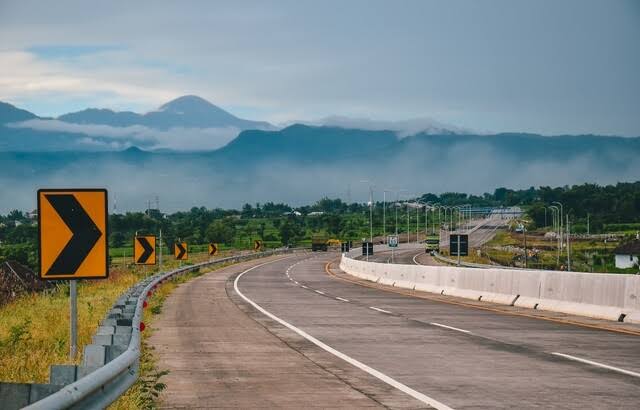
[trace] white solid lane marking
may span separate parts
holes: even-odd
[[[341,297],[336,297],[337,300],[340,300],[344,302],[349,302],[349,300]]]
[[[417,265],[421,265],[416,259],[418,256],[422,254],[423,253],[418,253],[420,254],[417,254],[412,258],[414,263]]]
[[[293,281],[296,285],[300,285],[298,284],[300,283],[294,280]]]
[[[269,312],[243,294],[238,287],[238,281],[245,273],[268,264],[276,262],[277,261],[270,261],[265,263],[249,268],[236,277],[234,281],[234,290],[240,297],[259,311],[268,317],[284,326],[313,343],[324,350],[375,377],[393,387],[418,400],[439,410],[453,410],[452,408],[432,398],[405,385],[377,370],[333,348],[291,324],[283,320]]]
[[[442,324],[434,322],[429,323],[434,326],[435,326],[448,329],[465,333],[471,333],[470,331]]]
[[[565,358],[571,360],[587,364],[620,373],[635,377],[640,378],[640,373],[635,372],[623,369],[608,365],[585,359],[580,358],[578,357],[556,352],[552,352],[551,354],[557,356]]]
[[[307,286],[303,285],[300,286],[305,289],[309,289]]]
[[[380,312],[388,314],[392,314],[392,312],[382,309],[375,307],[371,306],[373,307],[369,307],[369,308],[377,311]]]
[[[321,291],[317,290],[314,291],[317,293],[323,295],[325,295],[325,293]]]

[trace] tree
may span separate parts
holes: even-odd
[[[233,242],[236,232],[235,228],[234,221],[229,219],[220,219],[216,220],[209,225],[206,230],[206,236],[209,241],[214,242],[225,243],[229,243]]]

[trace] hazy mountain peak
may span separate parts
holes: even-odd
[[[166,103],[161,106],[157,111],[170,112],[190,112],[196,111],[209,110],[213,109],[223,111],[223,110],[201,97],[194,95],[186,95],[177,98]]]
[[[0,124],[4,124],[24,121],[32,119],[39,118],[30,112],[16,107],[8,103],[0,102]]]

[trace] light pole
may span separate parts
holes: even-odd
[[[383,190],[383,240],[386,245],[388,243],[386,233],[386,196],[387,190]]]
[[[369,223],[370,231],[370,242],[373,243],[372,222],[373,198],[373,189],[374,187],[369,180],[362,180],[359,182],[369,184],[369,201],[370,219]]]
[[[559,265],[560,255],[561,248],[560,250],[560,236],[559,225],[560,227],[559,220],[560,210],[557,206],[553,205],[552,205],[548,208],[552,209],[554,221],[554,233],[555,231],[557,236],[556,241],[558,249],[557,252],[556,269]]]
[[[564,246],[563,235],[563,230],[564,226],[563,217],[564,213],[563,208],[563,204],[557,201],[555,201],[551,204],[556,204],[560,206],[560,210],[559,219],[560,223],[559,227],[560,237],[560,245],[561,251]]]

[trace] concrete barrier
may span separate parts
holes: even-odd
[[[356,260],[347,255],[343,255],[339,266],[345,272],[358,278],[391,286],[496,303],[625,322],[630,323],[640,323],[640,275],[591,273],[493,268],[472,268],[445,266],[404,265],[369,262]]]

